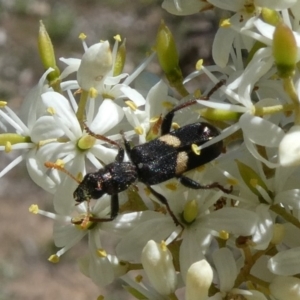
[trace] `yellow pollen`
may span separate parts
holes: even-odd
[[[199,156],[201,154],[201,150],[199,148],[197,144],[192,144],[191,146],[191,150],[197,155]]]
[[[201,59],[197,61],[196,66],[195,67],[197,71],[198,69],[198,71],[202,69],[203,65],[203,59]]]
[[[8,140],[5,145],[5,152],[7,153],[11,152],[12,148],[12,146],[10,142]]]
[[[140,283],[143,279],[143,276],[141,275],[137,275],[135,278],[136,282]]]
[[[83,33],[80,33],[79,35],[79,39],[84,40],[85,40],[87,36]]]
[[[174,106],[171,102],[167,101],[163,101],[162,104],[163,107],[168,109],[172,109]]]
[[[229,233],[223,230],[219,232],[219,237],[224,240],[228,240],[229,238]]]
[[[48,262],[49,261],[53,263],[58,263],[60,259],[59,256],[58,257],[55,253],[54,255],[52,255],[48,258]]]
[[[125,104],[130,107],[133,111],[136,111],[137,110],[137,106],[136,105],[133,101],[129,100],[128,100],[124,102],[126,103]]]
[[[160,244],[161,250],[165,252],[166,250],[167,252],[167,246],[164,240],[162,240]]]
[[[0,108],[2,108],[6,106],[7,104],[7,102],[5,101],[0,101]]]
[[[102,258],[108,257],[107,256],[107,252],[103,249],[97,249],[97,255]]]
[[[142,127],[140,126],[138,126],[134,128],[134,131],[137,133],[135,134],[142,135],[144,131]]]
[[[31,206],[30,204],[29,211],[29,212],[34,214],[38,214],[39,209],[38,205],[34,204],[32,204]]]
[[[94,87],[90,88],[89,93],[90,98],[95,99],[98,95],[98,91],[94,88],[92,88]]]
[[[172,122],[172,126],[171,127],[175,130],[180,128],[180,125],[178,123],[174,122]]]
[[[239,183],[237,179],[233,178],[228,178],[227,180],[228,184],[233,185],[238,185],[238,183]]]
[[[47,110],[48,113],[52,115],[56,114],[56,112],[54,108],[52,107],[48,107]]]
[[[231,26],[230,19],[221,19],[219,23],[219,27],[226,28],[232,27]]]
[[[249,183],[250,183],[250,185],[254,187],[255,189],[258,183],[258,180],[256,179],[251,179]]]
[[[64,168],[65,164],[63,160],[59,159],[57,159],[57,161],[55,163],[56,165],[62,168]]]
[[[118,34],[114,36],[114,39],[119,42],[121,42],[121,36]]]
[[[175,183],[169,183],[165,185],[166,187],[167,188],[173,191],[176,191],[177,189],[177,184]]]
[[[105,299],[103,295],[99,295],[97,298],[97,300],[104,300]]]
[[[154,123],[158,121],[160,118],[160,116],[156,117],[154,117],[150,118],[150,123]]]

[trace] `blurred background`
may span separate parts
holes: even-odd
[[[61,70],[65,67],[57,58],[62,57],[73,57],[80,58],[83,53],[82,45],[78,37],[81,32],[87,35],[86,44],[91,45],[101,40],[109,40],[112,44],[114,34],[120,34],[122,38],[126,37],[127,59],[125,71],[130,72],[142,61],[146,53],[154,44],[157,30],[162,18],[174,34],[177,44],[184,76],[193,71],[197,60],[202,57],[208,66],[212,61],[210,54],[213,38],[218,26],[215,22],[213,11],[185,17],[172,16],[161,8],[161,1],[147,0],[124,1],[120,0],[86,0],[82,1],[68,0],[63,1],[55,0],[0,0],[0,100],[7,101],[9,106],[17,112],[26,94],[38,81],[44,71],[39,59],[37,47],[37,37],[39,26],[39,20],[43,20],[54,45],[58,64]],[[0,179],[0,300],[69,299],[75,300],[96,299],[101,293],[101,289],[79,272],[76,261],[85,249],[84,240],[62,257],[60,263],[55,265],[48,262],[47,258],[57,251],[52,241],[52,220],[28,213],[29,206],[34,203],[45,209],[52,211],[51,196],[32,183],[28,176],[25,165],[21,164]],[[0,171],[4,168],[10,161],[20,153],[6,153],[0,152]],[[160,74],[160,68],[155,60],[150,67],[150,71]],[[205,85],[207,78],[199,78],[196,84],[201,88]],[[113,285],[109,289],[117,293]]]

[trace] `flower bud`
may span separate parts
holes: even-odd
[[[272,281],[269,287],[271,294],[278,300],[288,300],[286,299],[300,300],[300,279],[298,278],[293,277],[277,276]]]
[[[191,265],[187,272],[186,281],[186,285],[185,300],[203,300],[208,299],[208,291],[211,285],[213,278],[213,272],[211,267],[207,261],[203,259],[203,260],[197,262]]]
[[[143,265],[145,271],[153,287],[162,295],[168,295],[173,294],[177,286],[177,281],[176,272],[173,264],[173,260],[171,252],[168,249],[164,241],[160,244],[156,243],[152,240],[150,240],[143,249],[141,261]]]
[[[280,165],[285,167],[292,166],[296,166],[300,165],[300,126],[298,125],[294,125],[296,126],[291,127],[289,131],[286,134],[281,141],[279,145],[279,161]]]
[[[287,25],[283,23],[279,23],[276,27],[274,32],[273,41],[273,54],[277,68],[279,77],[284,78],[290,77],[294,75],[294,71],[296,66],[297,54],[297,46],[295,38],[293,33],[291,29]]]
[[[110,50],[110,46],[108,41],[104,41],[106,42],[101,42],[93,45],[87,49],[82,58],[77,74],[77,78],[79,85],[83,90],[88,91],[92,88],[97,89],[102,82],[104,78],[111,69],[112,67],[112,55]]]
[[[198,111],[202,117],[208,120],[219,121],[237,121],[240,117],[241,115],[242,114],[237,112],[224,110],[218,109],[208,108],[204,108],[199,110]]]
[[[252,168],[245,164],[237,160],[236,161],[237,165],[241,176],[244,182],[248,187],[255,195],[260,196],[260,194],[256,187],[256,186],[260,186],[261,187],[266,191],[268,191],[268,188],[265,183],[261,178]]]
[[[114,76],[120,75],[122,72],[125,64],[126,58],[126,50],[125,41],[127,40],[124,40],[121,45],[120,45],[118,49],[116,58],[114,66],[113,75]]]
[[[175,86],[179,81],[180,83],[184,80],[179,65],[179,59],[174,39],[172,34],[168,28],[162,20],[160,25],[156,39],[156,49],[159,62],[165,74],[171,85],[171,86]]]
[[[278,12],[274,10],[270,9],[266,7],[265,7],[263,8],[262,9],[261,14],[264,21],[269,24],[275,26],[282,20]]]
[[[48,81],[51,83],[59,79],[60,73],[60,72],[56,64],[56,61],[53,46],[50,38],[42,21],[40,21],[40,25],[38,37],[38,44],[39,54],[42,61],[44,67],[46,71],[50,68],[54,69],[54,71],[50,72],[47,77]]]

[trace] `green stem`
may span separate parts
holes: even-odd
[[[182,82],[174,84],[174,86],[177,92],[183,97],[187,96],[188,94],[189,96],[189,92],[186,89],[184,85],[183,86]]]
[[[296,218],[285,210],[285,209],[277,204],[278,205],[274,205],[270,206],[270,209],[282,217],[287,221],[291,223],[297,227],[298,228],[300,228],[300,223],[297,218]]]
[[[287,77],[289,78],[285,78],[283,81],[284,88],[286,92],[294,103],[295,121],[295,125],[300,125],[300,108],[298,95],[293,82],[292,77]]]
[[[55,91],[61,94],[62,94],[61,86],[60,85],[61,81],[58,79],[50,83],[50,85],[53,89]]]
[[[139,270],[143,269],[143,268],[142,264],[137,264],[129,263],[128,268],[128,270],[131,270],[129,271],[134,270]]]

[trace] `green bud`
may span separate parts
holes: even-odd
[[[53,46],[50,38],[42,21],[40,21],[40,25],[38,37],[38,44],[39,54],[43,65],[46,71],[50,68],[52,68],[55,70],[48,74],[47,78],[50,83],[50,84],[58,80],[60,75],[60,71],[56,64],[56,61]]]
[[[156,39],[156,49],[159,62],[171,86],[181,89],[180,88],[182,84],[183,78],[181,70],[179,66],[179,58],[174,39],[172,34],[168,28],[162,20],[161,22]]]
[[[256,186],[259,186],[268,191],[268,189],[265,183],[261,178],[252,168],[245,164],[237,160],[235,160],[237,164],[240,174],[244,182],[255,195],[260,196],[260,194],[258,190],[257,191]]]
[[[264,7],[263,9],[262,7],[261,15],[264,21],[269,24],[272,25],[276,26],[282,20],[278,12],[274,10]]]
[[[0,144],[1,146],[5,146],[8,142],[9,143],[12,145],[20,143],[31,143],[31,140],[29,136],[22,136],[18,134],[14,133],[2,133],[4,134],[0,134]]]
[[[279,77],[283,78],[292,77],[294,73],[296,65],[297,53],[297,46],[295,38],[293,33],[287,25],[283,23],[280,23],[276,26],[273,38],[273,54],[277,68]]]
[[[126,58],[126,48],[125,44],[126,40],[124,40],[120,46],[119,46],[117,54],[115,63],[114,65],[113,76],[116,76],[122,73],[125,64]]]
[[[208,120],[219,121],[236,121],[240,118],[241,114],[241,113],[230,111],[218,109],[209,108],[205,108],[197,111],[202,117]]]

